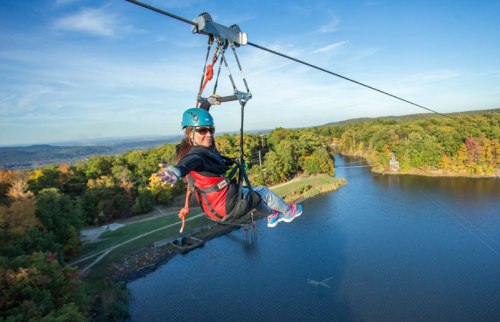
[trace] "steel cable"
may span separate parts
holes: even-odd
[[[265,47],[256,44],[249,41],[247,44],[254,47],[282,57],[296,62],[318,70],[332,75],[354,83],[356,84],[370,89],[389,96],[407,103],[418,107],[450,119],[454,119],[454,118],[423,106],[404,99],[397,96],[349,78],[314,65],[290,56],[281,53]],[[129,2],[154,11],[159,13],[173,18],[187,23],[192,25],[198,27],[197,23],[162,10],[148,5],[135,0],[124,0]]]

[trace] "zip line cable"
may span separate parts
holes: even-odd
[[[354,80],[336,73],[329,71],[325,69],[286,55],[264,47],[258,45],[248,41],[248,45],[274,54],[288,59],[305,65],[332,75],[354,83],[384,94],[402,101],[432,112],[448,118],[454,119],[446,115],[433,110],[412,102],[378,89],[360,82]]]
[[[145,8],[170,17],[179,20],[197,27],[198,25],[197,23],[187,19],[178,16],[165,11],[148,5],[138,1],[134,0],[124,0],[129,2]]]
[[[259,45],[251,42],[247,42],[247,44],[254,47],[296,62],[318,70],[332,75],[354,83],[367,88],[378,92],[394,98],[434,113],[450,119],[455,119],[449,116],[425,107],[384,91],[349,78],[314,65],[290,56],[281,53],[265,47]],[[148,5],[138,1],[134,0],[124,0],[126,1],[140,6],[145,8],[181,21],[192,25],[198,27],[197,23],[162,10]]]

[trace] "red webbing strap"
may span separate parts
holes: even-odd
[[[189,201],[191,197],[193,191],[190,188],[189,182],[188,181],[187,188],[185,204],[184,208],[181,209],[178,215],[178,216],[182,221],[182,225],[180,231],[180,233],[182,233],[185,226],[185,219],[186,215],[190,212],[189,205]]]
[[[215,50],[214,56],[213,56],[211,64],[207,66],[206,75],[206,77],[200,89],[198,96],[201,96],[208,81],[212,80],[213,76],[213,67],[217,61],[218,57],[218,51],[219,47],[218,46]],[[196,108],[198,108],[199,102],[198,100],[196,103]]]

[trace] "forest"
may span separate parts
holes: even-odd
[[[462,115],[452,118],[434,118],[425,120],[393,121],[378,120],[370,123],[347,124],[341,128],[342,134],[336,142],[337,148],[340,153],[365,157],[374,167],[374,171],[388,171],[392,152],[399,163],[399,173],[425,173],[441,175],[466,176],[500,176],[500,113],[485,113],[481,115]],[[340,129],[325,127],[322,135],[330,135],[329,128],[336,135]]]
[[[98,283],[89,283],[77,270],[66,265],[70,260],[78,257],[83,247],[79,234],[83,227],[108,223],[120,218],[147,212],[155,205],[172,205],[185,194],[186,185],[183,179],[173,187],[160,184],[153,174],[159,171],[158,163],[163,162],[172,164],[177,144],[167,144],[163,146],[143,151],[130,151],[118,156],[107,156],[97,155],[73,165],[65,164],[47,166],[31,170],[13,171],[0,168],[0,321],[86,321],[99,302],[99,298],[105,296],[100,292]],[[314,129],[290,130],[279,128],[266,135],[244,135],[244,145],[250,180],[257,185],[271,185],[286,181],[299,174],[310,175],[320,173],[334,174],[334,163],[333,152],[328,148],[332,138],[321,135]],[[216,137],[217,145],[224,155],[236,158],[239,153],[240,136],[226,134]],[[110,317],[101,314],[100,319],[104,321]]]

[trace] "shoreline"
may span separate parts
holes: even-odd
[[[487,178],[500,179],[500,175],[470,175],[458,173],[441,172],[441,170],[432,170],[430,169],[426,170],[420,169],[416,170],[412,170],[405,172],[394,171],[388,170],[390,171],[382,170],[375,170],[375,167],[370,163],[366,157],[354,154],[342,153],[338,153],[343,156],[360,158],[366,161],[370,167],[371,172],[379,174],[400,175],[411,175],[418,176],[435,177],[466,178],[471,178],[476,179]]]

